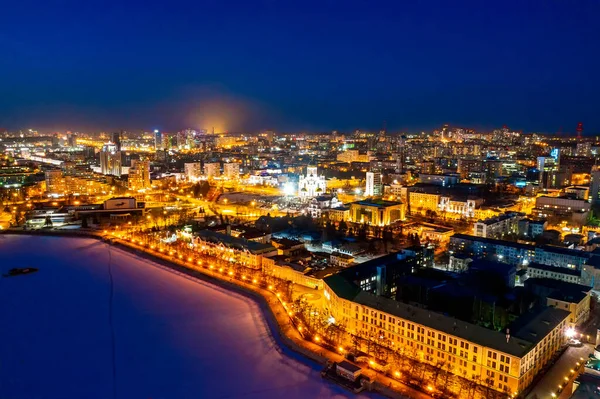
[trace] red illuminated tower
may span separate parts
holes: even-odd
[[[582,122],[578,122],[576,130],[577,134],[577,138],[580,139],[581,139],[583,130],[583,124]]]

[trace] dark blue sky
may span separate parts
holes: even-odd
[[[175,130],[190,126],[234,130],[379,129],[385,120],[389,130],[411,131],[430,129],[444,123],[486,128],[506,125],[523,131],[573,132],[578,121],[584,122],[586,134],[600,133],[600,0],[493,1],[252,1],[22,1],[4,2],[0,14],[0,126],[9,128],[32,127],[43,129],[152,129]]]

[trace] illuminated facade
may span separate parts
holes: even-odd
[[[350,221],[356,223],[365,223],[369,225],[380,226],[385,226],[400,220],[404,220],[406,207],[402,202],[379,200],[365,200],[356,202],[350,204]]]
[[[49,170],[45,172],[46,188],[47,193],[52,194],[60,194],[64,193],[65,189],[65,183],[63,178],[63,174],[61,170]]]
[[[304,200],[319,196],[325,193],[326,189],[326,181],[324,176],[318,176],[318,171],[316,166],[307,166],[307,174],[304,176],[300,176],[298,187],[298,194],[300,198]]]
[[[128,179],[128,185],[129,189],[135,191],[150,188],[150,161],[132,161],[132,166],[129,170]]]
[[[548,306],[515,331],[498,332],[425,309],[409,305],[363,291],[340,275],[324,278],[324,310],[339,324],[345,326],[347,332],[353,336],[367,337],[390,349],[433,365],[448,364],[449,372],[480,384],[486,385],[497,391],[506,393],[511,396],[522,392],[552,358],[565,342],[570,312]],[[350,348],[353,342],[349,341],[343,344]]]
[[[184,166],[184,170],[186,178],[189,181],[195,181],[199,179],[201,177],[202,173],[201,163],[199,162],[195,162],[191,163],[185,163]]]
[[[217,177],[220,177],[220,163],[216,162],[217,163],[205,163],[204,166],[204,175],[209,179]]]
[[[108,175],[121,176],[121,170],[122,163],[121,156],[121,152],[118,145],[114,143],[110,142],[104,145],[100,153],[100,158],[101,174]]]
[[[366,181],[365,196],[370,197],[377,197],[382,195],[383,191],[382,177],[381,173],[377,172],[366,172]]]
[[[239,179],[240,171],[240,165],[237,163],[225,163],[223,167],[224,171],[224,177],[231,180],[235,180]]]

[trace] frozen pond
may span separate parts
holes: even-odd
[[[270,334],[258,306],[244,297],[202,282],[193,281],[164,270],[141,258],[92,239],[15,236],[0,235],[0,267],[3,274],[13,267],[39,267],[38,273],[0,279],[0,398],[22,399],[63,398],[133,399],[222,398],[363,398],[375,396],[357,396],[321,379],[319,366],[286,350],[282,352]],[[113,290],[111,323],[111,286]],[[111,285],[109,263],[113,278]]]

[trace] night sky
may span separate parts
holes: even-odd
[[[600,0],[476,1],[224,1],[22,1],[3,1],[0,13],[0,127],[67,130],[154,129],[172,131],[188,127],[235,131],[274,129],[278,131],[380,129],[385,120],[389,131],[427,131],[444,123],[486,129],[506,125],[519,131],[574,132],[577,121],[583,121],[586,134],[600,133]]]

